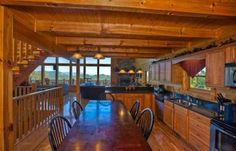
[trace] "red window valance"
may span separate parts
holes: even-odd
[[[187,72],[189,76],[193,77],[205,67],[205,59],[200,59],[202,60],[187,60],[180,62],[181,67]]]

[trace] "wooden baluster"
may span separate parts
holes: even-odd
[[[33,123],[33,115],[32,108],[33,108],[32,104],[33,100],[33,96],[29,96],[28,105],[29,103],[28,107],[29,113],[29,131],[33,130],[32,129]]]
[[[40,94],[38,94],[37,97],[37,126],[39,126],[40,120]]]
[[[18,117],[16,116],[14,116],[13,121],[13,125],[14,135],[14,139],[15,143],[18,136],[17,133],[18,135],[18,128],[17,130],[18,126],[17,124],[18,122]],[[17,101],[15,100],[13,100],[13,113],[14,111],[13,115],[18,115],[18,113],[17,110],[18,112],[17,107]]]
[[[33,124],[33,128],[37,127],[36,126],[36,114],[37,116],[36,111],[36,95],[33,95],[32,98],[32,109],[33,113],[32,111],[33,117],[33,122],[32,120]]]
[[[24,134],[28,133],[27,132],[27,128],[29,128],[27,126],[28,122],[27,109],[27,98],[24,98],[23,101],[24,104],[23,109],[24,113],[23,111],[24,115],[24,120],[23,118],[24,124]]]
[[[19,127],[19,138],[21,138],[23,134],[23,116],[25,116],[21,113],[23,113],[23,99],[19,99],[19,111],[18,109],[19,117],[18,115],[19,119],[19,125],[18,123]]]

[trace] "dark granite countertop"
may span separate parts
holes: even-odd
[[[164,101],[169,101],[175,104],[183,107],[188,109],[192,111],[200,114],[209,118],[212,118],[217,117],[217,113],[211,110],[206,109],[196,105],[193,105],[187,102],[178,102],[178,99],[169,99]]]
[[[132,90],[126,90],[126,87],[106,87],[106,91],[104,92],[109,93],[152,93],[154,92],[154,88],[152,87],[142,87],[138,86],[140,87],[134,87],[134,90],[132,87]]]

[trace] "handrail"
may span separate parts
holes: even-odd
[[[55,87],[48,89],[44,90],[35,92],[21,96],[15,97],[13,99],[13,112],[14,116],[13,123],[13,127],[15,135],[14,134],[16,143],[24,138],[34,130],[35,130],[41,126],[46,125],[53,116],[60,113],[63,109],[63,88],[61,87]]]
[[[36,95],[41,93],[46,92],[60,88],[63,88],[61,87],[52,87],[54,88],[50,88],[45,90],[38,91],[24,95],[15,97],[13,97],[13,100],[18,99],[25,98],[23,97],[28,97],[32,95]]]

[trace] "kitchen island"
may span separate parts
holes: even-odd
[[[106,87],[106,93],[111,93],[115,98],[115,100],[121,101],[129,111],[137,99],[140,103],[140,107],[139,111],[141,111],[145,108],[151,108],[154,113],[155,113],[155,101],[153,93],[154,90],[153,87]]]

